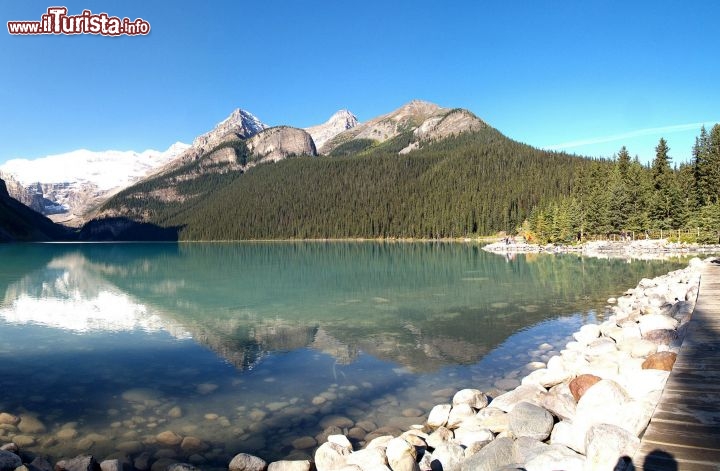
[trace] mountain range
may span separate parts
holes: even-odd
[[[190,147],[182,142],[177,142],[164,151],[148,150],[143,152],[125,151],[111,151],[96,152],[84,149],[32,160],[24,159],[13,159],[0,166],[0,175],[6,182],[10,195],[36,211],[49,216],[54,220],[77,225],[83,222],[82,217],[86,212],[106,200],[109,196],[146,176],[155,169],[171,161]]]
[[[571,178],[566,171],[553,172],[555,166],[567,165],[567,156],[540,151],[508,139],[468,110],[446,108],[416,99],[391,112],[361,123],[349,110],[339,110],[325,123],[303,129],[289,126],[269,127],[248,111],[237,109],[212,129],[194,139],[191,145],[176,143],[165,151],[126,152],[110,151],[100,153],[83,150],[32,161],[15,159],[0,167],[10,195],[38,211],[73,227],[90,221],[83,233],[105,240],[127,236],[133,222],[154,226],[164,231],[177,228],[177,238],[210,239],[337,237],[441,237],[504,229],[521,221],[540,197],[565,191]],[[551,187],[538,189],[531,183],[532,195],[504,187],[493,189],[503,179],[533,178],[523,172],[547,173]],[[415,229],[405,231],[398,222],[410,218],[435,218],[431,228],[419,223]],[[487,216],[491,203],[476,203],[483,198],[492,202],[504,215],[497,221]],[[467,181],[473,190],[456,186],[470,175],[477,175],[478,181]],[[483,186],[495,193],[482,196]],[[507,173],[516,167],[522,171]]]
[[[215,149],[214,160],[220,162],[234,159],[231,146],[222,146],[235,140],[249,139],[269,127],[249,112],[241,109],[235,109],[231,114],[212,129],[194,139],[191,145],[177,142],[164,151],[148,150],[142,152],[109,150],[100,152],[83,149],[36,159],[13,159],[0,166],[0,175],[5,181],[9,194],[19,201],[55,221],[71,226],[79,226],[86,222],[85,216],[117,192],[153,174],[165,172],[197,160]],[[277,161],[290,154],[316,154],[315,149],[341,132],[358,124],[357,118],[348,110],[340,110],[325,123],[308,128],[304,132],[285,130],[269,132],[249,143],[252,150],[270,160]]]

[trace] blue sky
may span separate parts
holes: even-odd
[[[623,145],[644,161],[652,159],[659,136],[668,140],[675,163],[687,160],[700,124],[720,122],[720,35],[717,30],[720,2],[713,0],[687,2],[586,0],[580,1],[375,1],[200,1],[94,0],[73,1],[2,0],[0,12],[0,163],[15,157],[34,158],[81,148],[130,150],[163,149],[178,140],[185,142],[208,130],[238,107],[248,110],[269,125],[287,124],[302,127],[324,122],[336,109],[349,108],[363,121],[392,110],[414,98],[470,110],[511,138],[539,147],[548,147],[591,156],[611,156]],[[12,36],[7,32],[6,21],[38,20],[49,6],[63,5],[74,15],[85,9],[114,16],[146,19],[153,29],[148,36],[124,37],[78,36]]]

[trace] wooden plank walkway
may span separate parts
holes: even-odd
[[[720,264],[710,263],[703,269],[697,303],[675,364],[649,426],[642,438],[640,448],[632,459],[636,469],[650,471],[720,470]]]

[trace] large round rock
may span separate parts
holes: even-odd
[[[462,468],[462,463],[464,460],[464,448],[458,444],[450,443],[446,443],[437,448],[432,452],[431,469],[441,469],[444,471],[460,471]]]
[[[591,427],[586,434],[586,469],[602,469],[609,463],[618,463],[623,456],[633,456],[640,444],[640,440],[630,432],[618,426],[609,424],[598,424]]]
[[[569,387],[572,395],[576,401],[579,401],[588,389],[601,380],[601,378],[597,376],[590,374],[584,374],[577,377],[570,382]]]
[[[460,404],[466,404],[475,409],[482,409],[488,405],[489,400],[486,394],[479,390],[475,389],[463,389],[456,393],[453,398],[453,405],[456,406]]]
[[[229,465],[229,471],[264,471],[268,464],[263,460],[255,456],[243,453],[239,453],[233,458]]]
[[[528,437],[542,441],[549,437],[553,427],[554,420],[552,414],[542,407],[526,402],[521,402],[515,406],[509,414],[509,425],[511,433],[516,437]]]
[[[665,351],[663,352],[659,352],[651,355],[643,362],[642,367],[644,369],[654,369],[667,371],[671,371],[674,364],[677,356],[674,352]]]
[[[315,464],[317,471],[330,471],[342,467],[346,465],[347,456],[352,452],[345,447],[332,442],[326,442],[317,449],[315,453]]]
[[[8,451],[0,451],[0,471],[13,471],[18,467],[22,466],[22,462],[19,456],[15,454]]]

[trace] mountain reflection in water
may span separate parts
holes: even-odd
[[[140,443],[137,453],[156,453],[153,437],[165,429],[196,437],[208,446],[200,458],[219,465],[238,451],[256,452],[273,459],[308,451],[292,447],[293,438],[318,435],[325,427],[321,417],[341,414],[357,421],[368,419],[377,426],[402,427],[424,420],[408,410],[426,414],[433,403],[445,401],[438,389],[511,385],[531,360],[546,361],[578,324],[603,313],[604,300],[647,278],[684,265],[680,262],[597,260],[574,256],[522,255],[510,260],[487,253],[475,244],[413,243],[292,242],[224,244],[68,244],[0,246],[0,376],[3,380],[0,412],[32,413],[45,423],[47,431],[29,449],[55,456],[77,454],[77,440],[59,441],[55,435],[71,422],[80,436],[95,438],[86,450],[101,455],[117,452],[115,445],[127,438]]]

